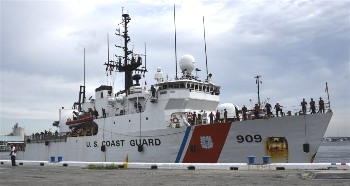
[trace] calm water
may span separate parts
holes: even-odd
[[[318,150],[318,152],[315,158],[314,163],[350,163],[350,143],[349,141],[347,142],[325,142],[321,143],[321,145]]]
[[[323,142],[319,148],[318,152],[315,158],[314,163],[350,163],[350,141],[346,142]],[[0,159],[4,160],[6,159],[10,159],[9,155],[8,157],[9,152],[0,152]]]

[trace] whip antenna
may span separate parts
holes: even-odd
[[[85,86],[85,47],[84,49],[84,88]],[[85,100],[85,97],[84,98]]]
[[[146,58],[147,60],[146,56],[147,58],[146,49],[146,41],[144,46],[145,48],[145,70],[147,73],[147,65]]]
[[[108,54],[106,55],[108,55],[107,59],[107,63],[109,63],[109,34],[107,32],[107,40],[108,50]]]
[[[175,57],[176,71],[176,79],[178,79],[177,74],[177,54],[176,39],[176,28],[175,13],[175,3],[174,6],[174,21],[175,35]]]
[[[207,52],[206,41],[205,26],[204,15],[203,17],[203,23],[204,37],[205,51],[206,63],[206,67],[207,81],[208,79],[208,69],[207,56]]]

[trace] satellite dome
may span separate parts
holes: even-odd
[[[224,112],[226,109],[227,113],[227,118],[235,118],[236,116],[236,110],[239,110],[238,106],[235,105],[231,103],[223,103],[219,105],[218,104],[217,109],[220,113],[220,117],[222,120],[224,116]]]
[[[163,81],[163,73],[160,67],[158,67],[157,70],[157,72],[156,72],[154,77],[157,82],[159,83]]]
[[[195,59],[192,55],[188,54],[184,55],[180,58],[180,60],[179,65],[182,72],[187,71],[185,72],[190,74],[194,69],[195,67]]]

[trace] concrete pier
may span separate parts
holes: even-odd
[[[282,185],[347,185],[350,180],[350,173],[349,164],[344,163],[328,164],[278,164],[256,165],[249,165],[245,163],[239,164],[178,164],[128,163],[128,168],[124,168],[109,170],[93,170],[85,168],[90,164],[103,165],[113,164],[122,166],[124,162],[96,162],[92,163],[80,162],[61,162],[57,163],[33,161],[17,161],[18,166],[12,167],[10,161],[0,161],[0,185],[63,185]]]

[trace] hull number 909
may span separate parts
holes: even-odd
[[[262,139],[261,135],[248,135],[242,136],[244,135],[239,135],[235,138],[237,138],[237,142],[240,143],[246,142],[250,143],[253,142],[257,142],[257,143],[262,141]]]

